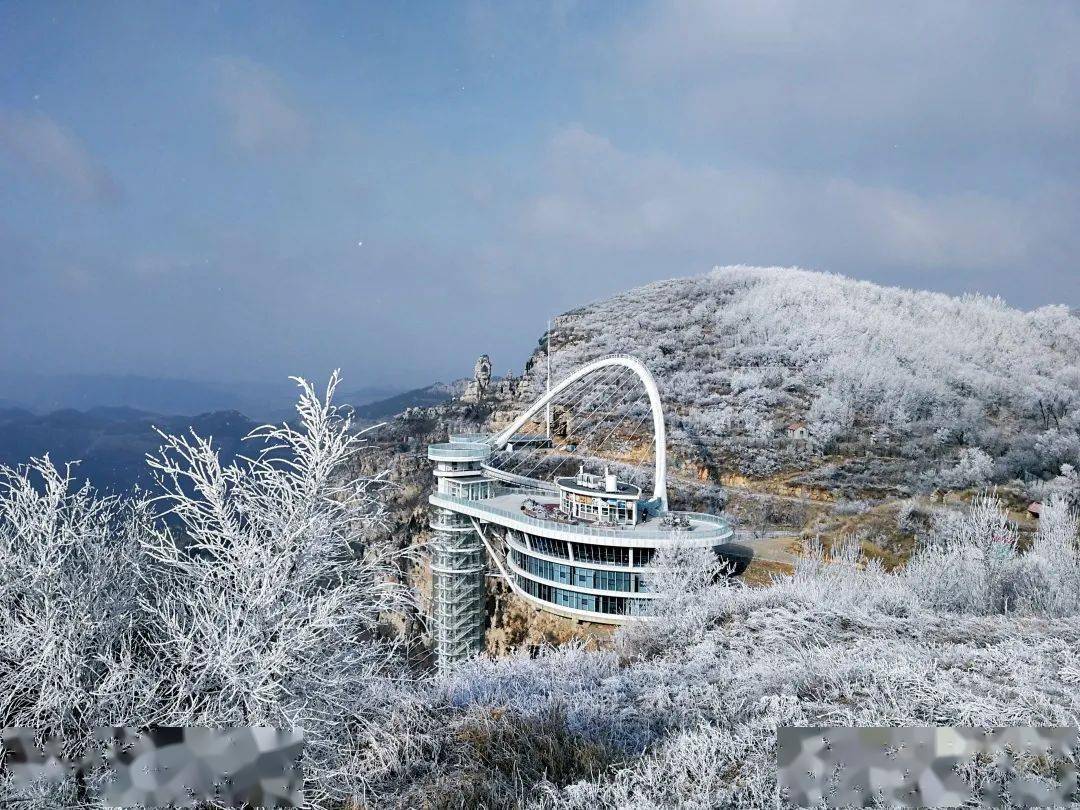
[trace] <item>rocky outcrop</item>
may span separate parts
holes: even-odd
[[[607,646],[614,631],[614,626],[572,620],[539,610],[516,596],[502,583],[494,582],[489,586],[488,601],[489,624],[485,638],[485,644],[488,654],[498,657],[512,654],[524,648],[532,652],[543,646],[565,644],[572,641],[582,642],[589,649]]]
[[[475,363],[474,368],[473,379],[468,385],[461,398],[464,403],[479,403],[484,397],[490,385],[492,376],[492,366],[490,358],[487,354],[482,354]]]

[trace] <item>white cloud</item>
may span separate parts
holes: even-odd
[[[108,170],[95,160],[76,135],[43,114],[0,110],[0,155],[5,155],[12,165],[57,182],[69,192],[81,199],[101,203],[116,203],[121,197],[120,187]]]
[[[578,126],[556,134],[549,148],[547,187],[524,203],[521,221],[524,236],[569,250],[582,249],[609,254],[696,255],[703,261],[801,262],[831,269],[889,266],[918,270],[989,270],[1036,262],[1043,242],[1075,243],[1067,224],[1078,211],[1075,195],[1036,194],[1017,199],[974,193],[926,194],[834,176],[784,172],[751,165],[728,168],[682,162],[666,156],[631,153]]]
[[[291,101],[282,83],[274,73],[265,66],[246,58],[228,56],[211,59],[217,100],[228,121],[230,134],[235,144],[244,149],[259,152],[305,148],[310,138],[310,123]]]
[[[1076,106],[1080,69],[1076,43],[1080,37],[1080,9],[1069,2],[1028,5],[1019,13],[1015,4],[998,2],[924,2],[869,5],[851,0],[825,0],[809,3],[792,0],[654,0],[620,32],[616,71],[633,92],[648,95],[667,89],[688,123],[727,138],[762,136],[795,144],[812,133],[841,144],[860,141],[869,134],[898,138],[928,135],[927,142],[965,143],[970,150],[985,146],[1006,133],[1025,132],[1037,137],[1074,130],[1080,121]]]

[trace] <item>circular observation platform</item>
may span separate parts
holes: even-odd
[[[491,445],[480,442],[466,442],[465,441],[434,444],[428,446],[428,459],[435,461],[460,462],[481,462],[487,459],[491,453]]]

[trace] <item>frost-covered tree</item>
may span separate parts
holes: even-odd
[[[1068,507],[1074,509],[1080,509],[1080,471],[1073,464],[1062,464],[1060,468],[1060,474],[1044,484],[1036,488],[1037,496],[1045,500],[1050,500],[1056,496],[1061,498]]]
[[[122,725],[145,713],[148,686],[139,664],[146,654],[145,637],[152,628],[141,605],[140,548],[151,525],[149,503],[140,497],[129,501],[100,496],[87,485],[74,489],[70,469],[58,469],[47,456],[18,469],[0,467],[0,727],[31,727],[73,743],[65,752],[73,756],[95,727]]]
[[[955,465],[941,472],[938,479],[947,487],[962,489],[984,486],[990,482],[994,471],[994,462],[990,455],[980,448],[964,448],[960,453]]]
[[[708,547],[701,548],[670,546],[658,548],[643,578],[644,589],[659,596],[650,602],[651,618],[629,625],[620,639],[621,646],[647,645],[656,648],[664,648],[674,643],[685,643],[685,638],[675,642],[675,638],[694,631],[701,625],[702,594],[719,582],[725,581],[733,567]],[[663,627],[663,633],[656,633],[655,624]],[[729,583],[732,588],[738,584]]]
[[[676,611],[707,588],[716,583],[729,568],[710,547],[688,547],[675,545],[660,547],[656,551],[645,578],[648,591],[662,595],[664,610]]]
[[[1029,552],[1021,557],[1015,577],[1014,602],[1018,611],[1034,615],[1055,616],[1080,615],[1080,520],[1075,506],[1062,495],[1054,495],[1044,504],[1039,525]]]
[[[412,602],[412,592],[399,578],[400,552],[379,528],[382,510],[377,481],[354,477],[349,463],[364,442],[331,400],[339,379],[335,373],[322,397],[302,380],[297,426],[266,426],[249,436],[257,452],[223,466],[210,438],[163,435],[161,452],[150,460],[162,494],[128,504],[95,494],[88,486],[72,492],[69,478],[43,459],[28,470],[0,470],[0,725],[44,728],[79,741],[95,726],[130,725],[240,726],[264,725],[303,730],[306,797],[313,807],[336,806],[358,796],[414,742],[397,734],[395,716],[413,705],[392,695],[407,689],[406,643],[389,622]],[[42,795],[34,807],[72,806],[82,794],[68,782]]]
[[[996,613],[1008,610],[1011,594],[1008,581],[1015,568],[1017,556],[1017,534],[999,500],[991,495],[981,495],[974,499],[969,509],[962,513],[945,511],[939,514],[923,548],[909,562],[905,573],[916,592],[936,608],[972,614],[991,612]]]

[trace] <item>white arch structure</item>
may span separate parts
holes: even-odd
[[[659,500],[661,508],[666,511],[668,507],[666,479],[666,433],[663,410],[658,387],[654,378],[645,365],[638,359],[629,355],[611,355],[593,361],[584,365],[549,390],[506,429],[489,440],[494,450],[500,449],[510,442],[515,433],[559,394],[581,379],[600,369],[617,366],[622,366],[634,372],[644,387],[649,399],[653,422],[655,467],[653,498]]]

